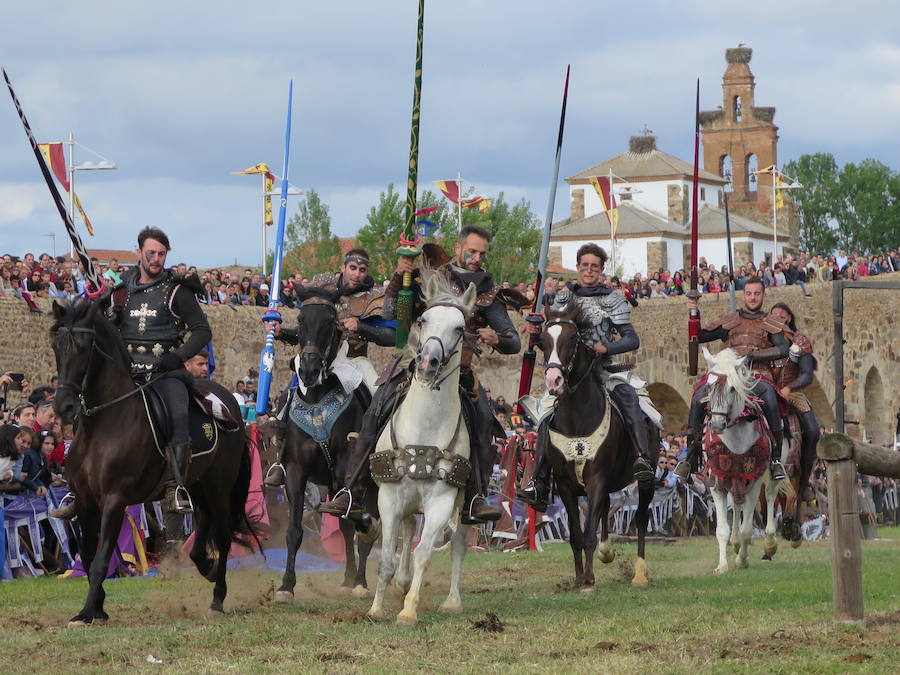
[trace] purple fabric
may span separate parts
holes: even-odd
[[[138,576],[139,572],[132,564],[125,561],[122,556],[123,554],[132,556],[136,561],[139,557],[134,541],[133,530],[130,522],[125,518],[120,529],[116,546],[111,555],[106,574],[106,578],[114,577],[118,574],[124,576]],[[71,570],[66,574],[66,578],[74,578],[87,576],[82,563],[81,556],[78,555]],[[130,515],[136,525],[140,527],[142,505],[138,504],[126,507],[126,514]]]

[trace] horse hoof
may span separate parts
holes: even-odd
[[[224,611],[222,603],[212,603],[207,611],[207,617],[212,618],[218,618],[224,616]]]
[[[386,619],[386,615],[383,610],[377,610],[371,609],[367,612],[366,616],[370,619],[374,621],[381,621]]]
[[[348,595],[352,593],[353,587],[349,585],[346,585],[342,584],[338,589],[338,593],[342,595]]]
[[[770,561],[772,560],[772,556],[770,554],[766,553],[764,553],[761,559],[764,561]]]
[[[294,599],[294,595],[292,591],[279,590],[275,592],[274,599],[274,603],[279,604],[292,604]]]
[[[439,606],[439,611],[443,613],[458,613],[462,612],[462,608],[461,603],[457,601],[452,601],[447,600]]]
[[[745,569],[749,567],[749,565],[747,561],[739,558],[735,560],[735,568],[740,569]]]
[[[721,566],[714,569],[713,573],[717,575],[720,575],[728,572],[728,568],[727,566],[721,567]]]
[[[797,539],[799,540],[793,540],[790,542],[790,546],[795,549],[799,548],[800,547],[802,543],[802,539]]]
[[[590,584],[589,585],[585,585],[581,587],[579,589],[582,594],[587,594],[594,593],[596,589],[594,585]]]
[[[76,628],[85,628],[89,627],[92,623],[93,619],[88,617],[76,616],[69,620],[67,624],[67,628],[71,629]]]
[[[417,623],[417,618],[416,614],[412,613],[401,612],[396,619],[396,625],[406,627],[414,627]]]
[[[636,577],[632,579],[631,584],[634,587],[650,587],[650,582],[646,577],[640,578]]]
[[[599,552],[598,557],[601,563],[608,564],[614,561],[615,557],[615,549],[610,549],[608,550]]]
[[[371,591],[367,588],[361,585],[356,585],[350,592],[352,596],[359,598],[365,598],[371,596]]]

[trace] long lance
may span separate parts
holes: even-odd
[[[727,191],[723,191],[724,202],[728,263],[731,280],[729,287],[729,306],[732,313],[736,311],[736,302],[735,279],[732,249],[732,244],[729,209]]]
[[[416,56],[410,143],[405,220],[403,231],[400,236],[400,245],[396,251],[397,255],[413,258],[417,257],[421,252],[419,245],[421,238],[417,236],[415,224],[420,118],[423,53],[424,16],[424,0],[419,0],[418,13]],[[403,348],[406,344],[411,325],[413,301],[412,275],[409,271],[403,274],[403,283],[398,295],[396,305],[396,347]]]
[[[539,257],[538,267],[534,289],[534,304],[526,320],[534,324],[540,324],[543,319],[540,309],[542,304],[550,238],[550,233],[552,222],[558,181],[566,111],[570,70],[570,66],[567,66],[553,171]],[[525,396],[530,392],[536,356],[536,346],[539,339],[537,335],[530,335],[527,347],[524,353],[521,367],[518,398]],[[520,406],[519,413],[523,412]]]
[[[686,296],[696,301],[701,297],[698,290],[698,196],[700,123],[699,106],[700,86],[698,77],[696,88],[695,119],[695,138],[692,195],[690,285],[690,290]],[[700,326],[700,315],[698,309],[693,309],[689,311],[688,328],[688,374],[696,377],[698,370],[698,357]]]
[[[67,210],[52,176],[35,139],[29,123],[26,118],[19,101],[14,91],[5,68],[0,67],[4,79],[37,161],[66,229],[75,251],[84,268],[90,286],[93,290],[88,291],[89,297],[95,297],[101,293],[104,285],[94,266]]]
[[[291,127],[292,96],[293,80],[289,84],[289,90],[285,139],[279,215],[276,234],[270,296],[267,310],[262,318],[262,322],[282,322],[282,316],[278,309],[280,294],[281,272],[287,201]],[[264,346],[261,352],[256,407],[257,414],[262,415],[267,411],[270,388],[275,358],[274,342],[275,332],[274,328],[267,331]]]

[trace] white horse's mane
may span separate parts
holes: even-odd
[[[730,348],[723,349],[713,356],[704,348],[705,356],[710,367],[708,373],[724,377],[742,401],[746,401],[750,395],[755,382],[744,362],[744,358],[739,356]]]
[[[441,304],[449,304],[459,308],[467,319],[471,316],[474,306],[467,306],[462,295],[457,292],[444,274],[433,268],[426,266],[420,270],[422,282],[422,287],[427,288],[431,282],[435,285],[433,293],[425,298],[427,308]]]

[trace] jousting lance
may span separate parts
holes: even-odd
[[[66,208],[57,187],[35,139],[33,133],[11,84],[5,68],[0,67],[2,74],[39,166],[62,219],[74,249],[83,266],[88,279],[89,285],[87,293],[89,297],[96,297],[102,293],[105,285],[103,280],[98,274]]]
[[[292,95],[293,81],[289,82],[289,90],[283,164],[280,207],[275,242],[271,289],[267,311],[262,318],[262,322],[282,322],[282,316],[278,309],[280,294],[281,273],[288,189],[288,180],[291,128]],[[257,414],[262,415],[267,411],[270,388],[275,358],[274,342],[275,332],[274,328],[267,331],[264,346],[261,352],[256,407]]]
[[[558,180],[565,120],[570,70],[570,66],[567,66],[553,172],[550,188],[549,199],[544,226],[534,291],[534,304],[526,320],[534,324],[541,324],[544,316],[540,313],[543,298],[550,237]],[[528,345],[524,353],[520,374],[518,397],[520,399],[530,392],[536,356],[535,350],[539,337],[538,335],[529,335]],[[523,412],[519,405],[519,414]]]
[[[698,198],[699,164],[700,119],[699,110],[699,77],[696,86],[695,119],[695,138],[692,195],[690,285],[690,290],[687,294],[688,298],[698,301],[700,296],[698,289]],[[698,356],[700,325],[700,315],[698,309],[690,309],[689,313],[688,326],[688,374],[696,377],[698,370]]]
[[[400,256],[415,258],[422,252],[419,246],[421,238],[416,231],[416,204],[420,112],[423,56],[424,0],[419,0],[413,107],[412,113],[405,221],[403,231],[399,237],[400,245],[395,252]],[[413,301],[412,275],[409,271],[403,274],[403,283],[396,300],[396,347],[403,348],[406,344],[411,325]]]

